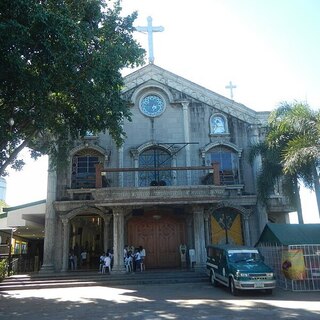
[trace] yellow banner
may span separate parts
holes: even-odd
[[[296,280],[301,280],[305,279],[306,275],[305,263],[304,261],[303,250],[299,249],[295,249],[297,250],[287,250],[283,251],[282,256],[282,271],[284,275],[287,279]]]
[[[226,214],[226,216],[219,214],[215,214],[211,217],[212,239],[212,244],[222,244],[226,243],[226,238],[228,238],[228,242],[231,244],[243,245],[243,241],[241,223],[241,218],[240,214],[236,214]],[[224,221],[228,221],[228,223],[224,224]]]

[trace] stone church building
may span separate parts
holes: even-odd
[[[109,249],[114,250],[114,270],[123,270],[123,249],[125,245],[136,247],[143,246],[147,251],[146,268],[178,268],[191,266],[203,267],[206,259],[206,245],[213,243],[232,243],[250,245],[255,244],[263,228],[268,221],[284,223],[288,222],[288,212],[292,211],[279,190],[271,197],[267,207],[260,206],[257,200],[256,177],[259,166],[258,158],[254,165],[248,162],[248,153],[251,145],[263,138],[263,132],[268,116],[268,112],[258,112],[150,63],[125,77],[123,96],[130,103],[132,122],[124,121],[123,126],[126,136],[124,143],[119,149],[108,134],[88,135],[74,142],[67,168],[60,168],[48,174],[48,192],[46,206],[44,248],[42,272],[69,270],[68,257],[71,250],[78,254],[83,250],[88,252],[89,265],[96,268],[100,254]]]

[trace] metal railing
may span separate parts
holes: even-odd
[[[118,187],[137,187],[160,186],[174,186],[197,185],[236,185],[240,183],[238,175],[238,171],[232,171],[220,170],[213,167],[205,166],[175,167],[154,167],[132,168],[104,168],[99,163],[96,167],[96,171],[95,175],[90,174],[84,175],[82,174],[73,178],[72,188],[85,188]]]
[[[2,255],[1,254],[0,259],[6,259],[8,263],[7,262],[7,267],[8,269],[6,273],[7,275],[16,274],[22,274],[31,272],[35,272],[39,271],[40,267],[40,264],[39,257],[27,257],[22,255],[18,256],[13,256],[10,261],[8,255]]]

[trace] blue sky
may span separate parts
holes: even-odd
[[[146,25],[148,16],[152,16],[154,25],[164,26],[165,32],[154,34],[154,46],[155,64],[193,81],[223,95],[229,94],[225,87],[230,80],[237,86],[234,92],[234,99],[257,111],[274,109],[280,101],[307,100],[313,108],[318,108],[320,103],[319,77],[320,65],[319,59],[320,49],[319,43],[320,25],[318,17],[320,10],[320,1],[306,0],[201,0],[195,1],[189,0],[123,0],[124,12],[138,11],[139,15],[136,25]],[[147,36],[137,32],[137,39],[147,49]]]
[[[320,1],[315,0],[151,0],[122,0],[123,14],[128,14],[135,10],[140,14],[134,26],[146,26],[148,16],[152,16],[154,26],[164,26],[164,32],[154,34],[154,48],[155,64],[224,96],[230,97],[230,93],[225,87],[231,80],[237,87],[234,91],[234,100],[256,111],[271,111],[282,101],[307,101],[311,107],[318,109],[320,105]],[[8,179],[7,202],[12,205],[43,199],[46,195],[46,159],[31,164],[21,173],[12,173]],[[320,222],[315,204],[314,197],[303,190],[305,218],[307,222]],[[136,38],[146,50],[147,48],[147,34],[136,32]],[[30,192],[26,192],[25,185]]]

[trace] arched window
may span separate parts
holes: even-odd
[[[72,167],[71,188],[75,189],[80,188],[95,188],[96,184],[96,178],[95,176],[96,164],[101,163],[103,156],[94,150],[90,150],[86,149],[87,150],[82,150],[75,154],[72,159]]]
[[[139,168],[158,168],[171,167],[171,158],[170,154],[161,148],[154,147],[146,150],[139,155]],[[171,171],[150,170],[152,171],[139,171],[139,186],[143,187],[150,186],[158,186],[171,185]]]
[[[219,163],[220,179],[220,184],[225,185],[239,184],[239,179],[238,175],[239,171],[239,161],[238,154],[232,150],[228,148],[223,146],[219,146],[211,149],[210,151],[206,153],[206,166],[210,166],[214,163]]]

